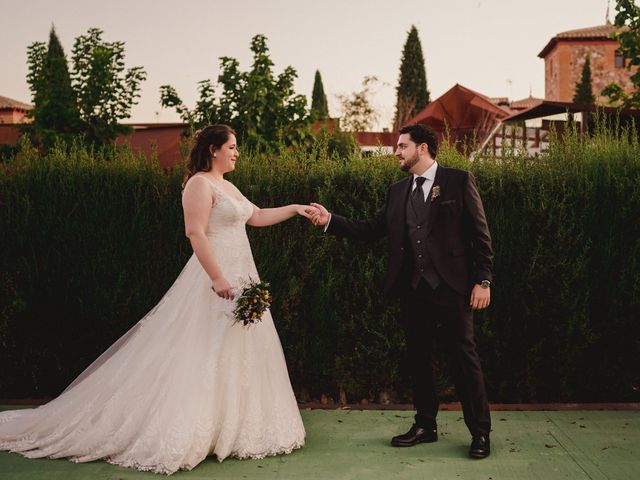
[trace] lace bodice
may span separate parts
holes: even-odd
[[[253,204],[245,197],[238,198],[228,193],[220,186],[206,177],[200,175],[190,178],[189,183],[198,177],[206,181],[216,196],[210,212],[207,230],[207,236],[210,240],[215,257],[227,280],[235,289],[250,280],[259,280],[246,231],[246,223],[252,215],[254,210]]]
[[[245,230],[246,223],[253,213],[253,205],[246,197],[238,198],[226,192],[223,188],[207,178],[203,176],[196,176],[205,180],[210,186],[215,195],[215,201],[211,209],[208,227],[208,236],[216,237],[233,235]]]

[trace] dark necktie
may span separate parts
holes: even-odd
[[[416,187],[413,192],[414,200],[418,200],[424,203],[425,199],[424,194],[423,185],[427,178],[419,176],[415,178],[416,186]]]

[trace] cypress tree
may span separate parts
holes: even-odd
[[[60,41],[56,34],[54,26],[52,26],[45,58],[43,58],[42,65],[34,94],[33,129],[37,139],[47,145],[52,143],[55,137],[60,136],[68,140],[81,129],[80,116],[75,92],[72,87],[66,56]]]
[[[422,110],[430,102],[430,95],[427,86],[425,63],[421,44],[416,27],[412,25],[403,49],[398,85],[396,89],[397,98],[396,103],[396,109],[394,119],[394,129],[397,130],[409,119]]]
[[[320,120],[329,118],[328,104],[321,77],[320,72],[316,69],[313,88],[311,110],[316,119]]]
[[[582,71],[581,80],[576,83],[573,101],[575,103],[585,105],[595,105],[595,98],[592,89],[592,83],[590,63],[590,58],[587,54]]]

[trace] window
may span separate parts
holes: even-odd
[[[615,68],[624,68],[625,66],[625,59],[621,52],[616,50],[615,55],[615,60],[614,65],[615,63]]]

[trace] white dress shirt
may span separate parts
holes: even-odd
[[[413,174],[412,192],[418,187],[415,181],[418,176],[424,177],[425,181],[422,186],[424,194],[424,199],[426,203],[426,201],[432,186],[434,182],[435,177],[438,166],[437,162],[433,161],[435,162],[424,172],[420,175]]]

